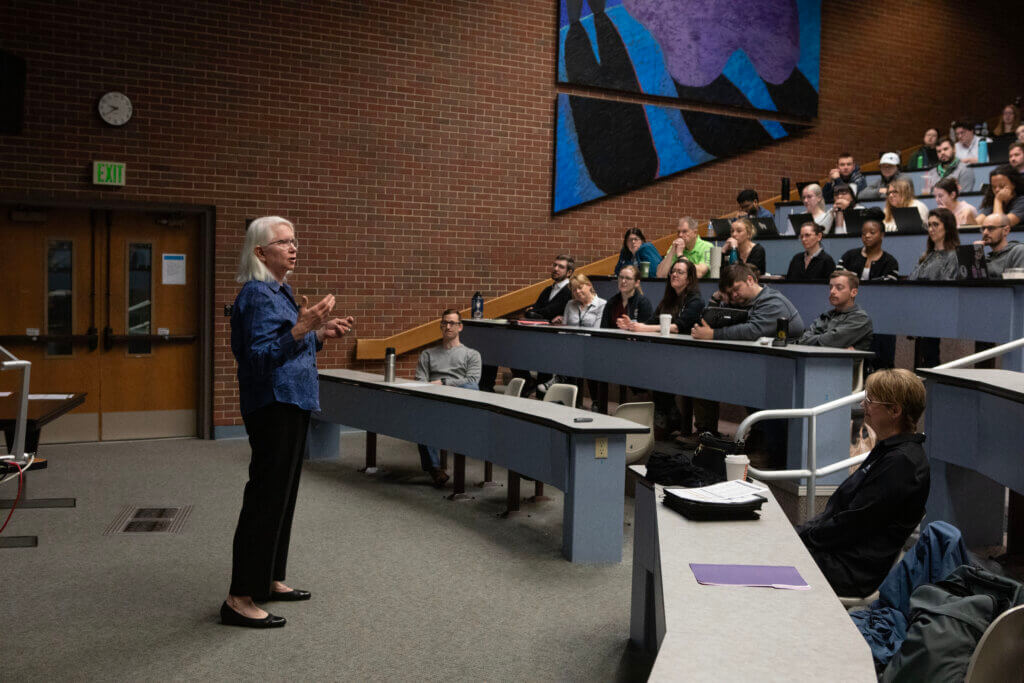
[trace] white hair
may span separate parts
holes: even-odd
[[[236,281],[243,284],[251,280],[257,280],[268,282],[276,279],[255,254],[255,246],[266,246],[273,235],[273,230],[279,225],[284,224],[291,228],[294,234],[294,225],[288,220],[278,216],[265,216],[252,221],[247,230],[241,251]]]

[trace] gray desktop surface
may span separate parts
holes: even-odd
[[[757,521],[726,521],[710,522],[689,520],[661,503],[662,487],[643,483],[637,485],[631,618],[631,641],[644,646],[645,624],[654,625],[653,640],[664,636],[649,681],[726,681],[876,681],[869,648],[770,492]],[[696,582],[689,563],[777,565],[794,566],[811,588],[806,590],[701,585]],[[645,595],[649,585],[654,595]]]

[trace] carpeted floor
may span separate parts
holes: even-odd
[[[550,502],[525,506],[521,517],[500,520],[506,488],[471,489],[474,500],[450,503],[419,469],[414,445],[381,437],[378,461],[390,471],[372,478],[360,473],[363,434],[345,434],[340,461],[306,463],[295,518],[288,578],[293,586],[311,590],[315,597],[308,603],[270,603],[271,611],[289,618],[285,629],[258,631],[220,626],[218,613],[229,579],[231,539],[247,474],[247,441],[180,440],[44,446],[39,454],[50,459],[49,470],[31,475],[30,497],[77,496],[76,509],[18,509],[4,535],[39,534],[38,548],[0,549],[3,680],[12,680],[409,680],[644,680],[651,663],[628,647],[633,499],[626,499],[622,564],[578,567],[560,556],[562,496],[547,486]],[[102,535],[124,505],[151,506],[194,506],[180,534]],[[482,462],[469,460],[467,480],[482,479]],[[9,483],[0,488],[0,497],[13,497],[16,488]],[[495,480],[504,482],[505,472],[495,467]]]

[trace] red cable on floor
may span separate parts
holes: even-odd
[[[13,461],[9,461],[18,469],[19,476],[18,489],[10,511],[4,523],[0,528],[0,533],[2,533],[8,524],[19,501],[22,491],[24,472],[21,466],[17,463]]]

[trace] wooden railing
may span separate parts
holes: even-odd
[[[439,317],[418,326],[386,338],[376,339],[358,339],[356,346],[356,360],[383,359],[386,347],[394,347],[400,355],[440,340]],[[497,318],[522,309],[534,303],[541,292],[551,282],[547,279],[484,302],[484,317]],[[619,257],[617,253],[611,256],[590,263],[575,270],[586,275],[597,274],[606,275],[612,273]],[[777,204],[784,201],[800,200],[795,187],[785,200],[779,194],[760,203],[763,207],[773,212]],[[660,253],[664,253],[676,237],[675,233],[651,241]],[[901,150],[901,161],[905,162],[921,145],[914,146]],[[861,166],[862,173],[878,171],[878,161],[872,161]],[[461,310],[463,317],[469,316],[471,308]],[[707,226],[702,225],[700,229],[703,234]],[[820,183],[828,182],[826,177]]]

